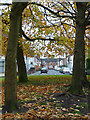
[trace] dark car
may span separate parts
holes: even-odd
[[[41,67],[41,73],[47,73],[48,72],[48,68],[47,67],[43,67],[42,69]]]

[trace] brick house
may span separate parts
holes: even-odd
[[[65,61],[66,63],[66,58],[45,58],[41,59],[41,66],[43,67],[44,66],[48,66],[49,70],[50,68],[51,64],[52,66],[52,70],[57,64],[57,66],[61,66],[66,64]]]

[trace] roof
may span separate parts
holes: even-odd
[[[43,59],[39,59],[46,62],[56,62],[60,60],[64,60],[66,58],[47,58]]]

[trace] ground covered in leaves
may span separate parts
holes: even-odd
[[[84,90],[84,91],[86,95],[84,96],[76,96],[69,94],[71,93],[61,95],[64,91],[68,89],[68,87],[67,87],[70,83],[71,77],[69,76],[64,77],[54,76],[34,77],[36,76],[32,77],[29,77],[29,82],[24,84],[18,84],[17,89],[18,108],[17,110],[12,113],[8,113],[3,111],[2,119],[11,120],[15,119],[16,120],[31,120],[29,119],[36,120],[74,120],[72,119],[79,120],[89,120],[88,106],[87,89]],[[2,93],[3,97],[2,102],[3,100],[2,104],[4,107],[4,88],[3,86]]]

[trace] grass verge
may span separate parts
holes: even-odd
[[[28,79],[29,77],[29,82],[34,85],[42,85],[55,84],[65,84],[63,83],[68,84],[72,83],[71,82],[71,80],[72,76],[68,75],[46,75],[42,76],[29,76]]]

